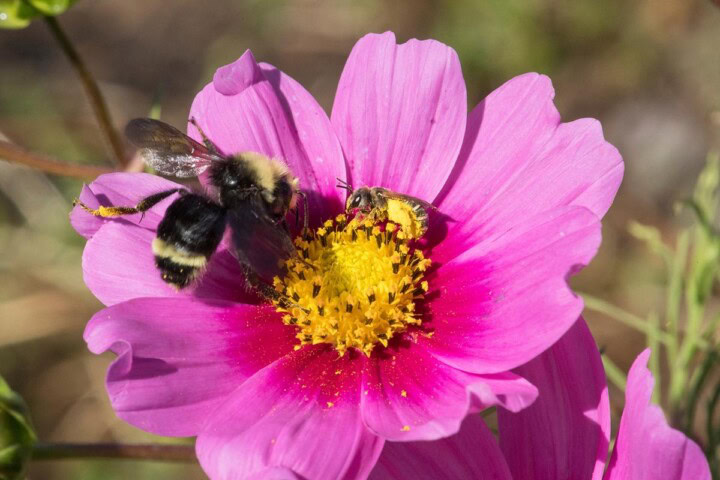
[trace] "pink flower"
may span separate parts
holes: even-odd
[[[580,318],[567,334],[550,349],[529,363],[515,370],[538,387],[540,394],[534,405],[517,414],[499,409],[499,444],[478,415],[470,415],[464,421],[458,435],[432,442],[387,443],[376,468],[370,476],[370,480],[415,479],[422,480],[439,479],[552,480],[710,480],[709,465],[700,448],[682,433],[669,427],[660,408],[650,403],[654,380],[647,368],[649,349],[641,353],[633,363],[628,376],[625,405],[614,449],[607,465],[610,431],[610,410],[607,386],[600,355],[584,320]]]
[[[600,242],[600,218],[609,207],[621,180],[624,165],[616,149],[604,141],[599,123],[589,118],[562,124],[552,101],[554,93],[549,78],[531,73],[509,80],[467,115],[466,92],[458,57],[451,48],[432,40],[396,45],[393,33],[363,37],[352,51],[341,78],[330,119],[300,84],[268,64],[257,64],[249,51],[234,63],[221,68],[195,100],[190,113],[225,153],[253,151],[285,159],[309,194],[312,224],[316,226],[342,212],[345,192],[336,187],[338,177],[358,186],[381,186],[434,203],[441,215],[433,217],[423,251],[433,264],[425,273],[426,298],[407,307],[423,324],[397,328],[387,347],[377,342],[368,356],[350,347],[342,357],[337,343],[298,346],[297,328],[283,323],[283,315],[244,290],[239,266],[223,244],[211,260],[205,276],[194,289],[177,293],[162,282],[154,267],[150,244],[168,201],[145,214],[105,221],[74,210],[71,219],[77,231],[89,238],[82,260],[86,284],[107,307],[92,318],[84,334],[91,352],[113,351],[119,356],[108,370],[107,386],[113,407],[121,418],[151,433],[197,437],[197,455],[211,478],[366,478],[387,441],[431,440],[455,434],[466,414],[495,404],[516,412],[536,400],[536,387],[509,370],[526,363],[556,342],[578,318],[583,303],[569,288],[565,279],[591,260]],[[132,204],[147,194],[174,187],[174,183],[150,175],[121,173],[102,176],[82,191],[81,198],[87,205]],[[361,265],[352,264],[342,281],[354,286],[369,281]]]

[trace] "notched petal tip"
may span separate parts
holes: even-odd
[[[381,34],[368,34],[361,38],[352,49],[342,73],[332,111],[331,120],[344,151],[351,181],[356,184],[379,185],[429,201],[433,200],[444,184],[453,167],[461,145],[467,117],[467,96],[460,63],[453,49],[437,41],[412,39],[398,45],[392,31]]]
[[[394,45],[396,42],[396,38],[395,33],[389,30],[381,33],[368,33],[362,36],[356,43],[356,47],[363,42],[368,41],[380,40],[383,39],[387,41],[391,41]]]
[[[248,49],[241,57],[234,62],[219,68],[217,70],[213,78],[213,84],[217,92],[227,96],[237,95],[250,86],[264,80],[264,76],[251,51]]]

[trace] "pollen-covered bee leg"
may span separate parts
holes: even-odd
[[[189,121],[196,128],[199,133],[204,144],[208,149],[212,153],[219,156],[222,156],[217,147],[207,136],[201,128],[197,122],[194,117],[191,117]]]
[[[144,198],[135,207],[125,206],[100,206],[96,209],[92,209],[78,199],[73,200],[73,206],[79,206],[92,215],[106,218],[141,213],[143,214],[155,205],[164,199],[175,193],[182,193],[187,191],[178,187],[170,190],[162,191]]]

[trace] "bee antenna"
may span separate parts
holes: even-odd
[[[348,191],[348,192],[352,192],[352,185],[351,185],[344,180],[336,177],[335,179],[339,182],[341,182],[334,186],[338,188],[342,188]]]
[[[353,189],[351,185],[346,181],[336,176],[336,180],[340,183],[335,187],[345,189],[351,192]]]

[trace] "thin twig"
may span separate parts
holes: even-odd
[[[9,162],[21,164],[49,173],[70,177],[83,178],[94,178],[102,174],[113,172],[115,170],[110,168],[97,166],[70,164],[63,163],[51,157],[41,154],[31,152],[9,142],[0,140],[0,158]]]
[[[33,447],[32,460],[88,459],[86,458],[122,459],[177,462],[196,462],[196,457],[193,445],[138,444],[75,444],[53,443],[38,443]]]
[[[87,68],[76,50],[55,17],[45,15],[44,19],[50,30],[75,70],[79,76],[99,124],[117,162],[123,168],[127,162],[124,152],[123,144],[122,140],[114,128],[106,103],[93,77]]]

